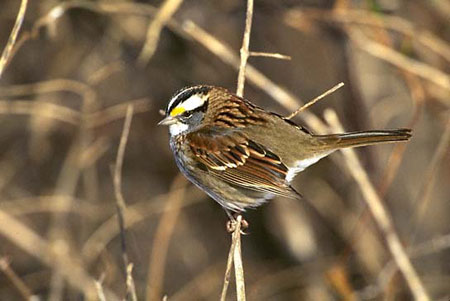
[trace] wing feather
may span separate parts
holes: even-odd
[[[251,140],[243,133],[239,131],[227,129],[228,130],[206,129],[205,128],[188,134],[187,139],[193,153],[201,164],[203,164],[210,171],[210,175],[218,178],[230,184],[258,192],[267,193],[293,198],[298,198],[299,195],[292,188],[286,180],[288,169],[279,157],[263,146]]]

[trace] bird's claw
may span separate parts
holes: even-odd
[[[236,228],[237,218],[240,214],[238,213],[233,214],[235,215],[230,215],[230,220],[228,220],[226,226],[227,232],[232,233],[234,232]],[[246,235],[249,234],[245,232],[246,228],[247,230],[249,226],[249,224],[245,219],[241,218],[240,232],[242,235]]]

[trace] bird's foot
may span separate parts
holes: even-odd
[[[236,229],[237,223],[239,219],[240,221],[240,232],[242,235],[246,235],[247,233],[244,231],[249,228],[249,223],[244,219],[240,213],[236,213],[232,214],[228,212],[227,213],[230,219],[227,221],[226,226],[227,232],[231,233],[235,231]],[[239,217],[240,215],[240,219]]]

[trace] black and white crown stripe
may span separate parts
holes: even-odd
[[[167,107],[166,116],[168,116],[172,110],[176,107],[181,103],[186,101],[194,95],[198,95],[201,96],[207,94],[212,88],[208,86],[194,86],[192,87],[187,87],[181,89],[177,91],[171,99]],[[193,100],[191,104],[186,104],[186,110],[192,109],[192,110],[202,106],[204,104],[197,100]]]

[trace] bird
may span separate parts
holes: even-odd
[[[207,85],[196,85],[183,88],[176,92],[168,103],[164,118],[157,124],[169,126],[169,144],[174,156],[176,164],[184,176],[222,206],[230,219],[250,208],[255,208],[277,196],[300,200],[303,196],[292,187],[291,182],[297,174],[335,151],[343,148],[358,147],[382,143],[391,143],[410,140],[411,130],[405,129],[360,131],[337,134],[318,135],[278,114],[264,110],[248,100],[233,93],[222,87]]]

